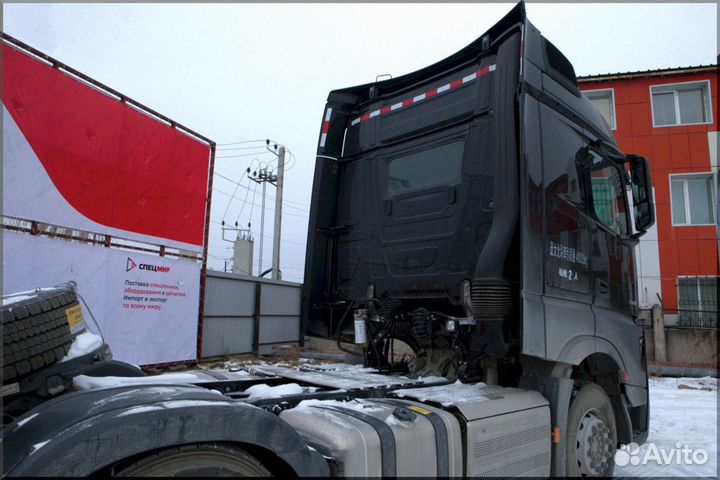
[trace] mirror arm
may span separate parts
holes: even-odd
[[[621,239],[622,243],[623,243],[632,247],[633,247],[637,246],[640,242],[640,241],[639,237],[645,233],[646,233],[646,231],[642,231]]]

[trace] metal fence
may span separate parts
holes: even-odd
[[[264,354],[272,350],[273,346],[281,344],[298,344],[301,338],[300,325],[301,296],[302,284],[283,281],[277,281],[239,274],[220,272],[208,270],[205,291],[205,301],[201,345],[201,354],[203,358],[234,354],[249,353]]]

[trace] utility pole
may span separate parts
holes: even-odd
[[[263,253],[264,231],[265,203],[266,189],[266,181],[262,181],[262,191],[261,214],[261,229],[260,234],[259,257],[258,276],[262,276],[263,270]]]
[[[279,266],[280,256],[281,222],[284,174],[285,158],[285,147],[280,145],[278,156],[278,163],[275,210],[275,216],[273,240],[272,273],[272,279],[277,280],[281,280],[281,275]]]
[[[262,183],[263,189],[262,195],[261,218],[261,230],[260,234],[259,257],[258,276],[261,276],[263,272],[262,269],[263,245],[264,231],[265,200],[266,188],[266,183],[276,184],[278,177],[268,170],[266,166],[258,171],[254,171],[252,176],[248,176],[249,179],[257,183]]]

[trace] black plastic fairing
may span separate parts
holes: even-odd
[[[325,116],[322,131],[328,134],[319,144],[310,220],[302,317],[309,334],[330,335],[333,314],[338,317],[348,301],[365,297],[371,283],[377,296],[438,300],[461,315],[461,283],[477,276],[479,258],[489,235],[493,235],[492,247],[482,262],[483,278],[502,276],[517,214],[515,127],[514,99],[518,89],[519,40],[525,5],[519,4],[489,31],[460,52],[422,70],[387,81],[332,91],[325,110],[333,109],[329,124]],[[393,191],[388,182],[389,166],[393,159],[416,150],[429,149],[460,138],[464,145],[461,175],[423,188]],[[498,130],[498,117],[502,123],[502,132]],[[341,305],[335,314],[332,305]],[[377,96],[371,98],[371,86]]]

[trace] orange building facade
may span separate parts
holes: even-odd
[[[718,65],[705,66],[620,74],[612,74],[578,78],[581,90],[599,109],[610,125],[620,147],[624,152],[638,154],[648,158],[652,171],[656,208],[656,226],[643,237],[638,250],[639,301],[642,309],[656,304],[662,304],[667,324],[716,327],[718,315],[718,278],[720,274],[718,231],[718,160],[717,156],[718,130]]]

